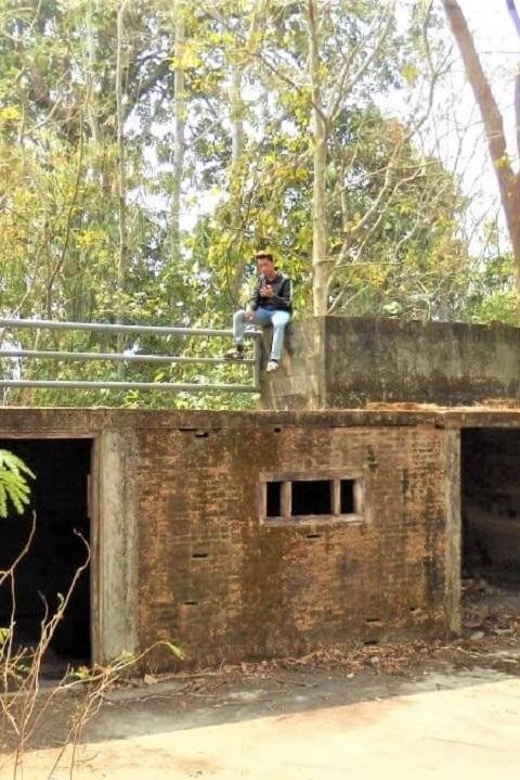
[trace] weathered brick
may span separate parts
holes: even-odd
[[[459,479],[456,448],[461,425],[520,424],[520,414],[433,411],[406,413],[397,411],[257,412],[239,413],[7,409],[0,412],[1,427],[5,436],[103,436],[107,430],[118,432],[121,442],[131,441],[131,457],[124,459],[124,479],[128,487],[123,510],[136,519],[137,568],[136,633],[141,650],[162,639],[172,640],[187,650],[189,663],[213,663],[303,652],[319,647],[447,634],[458,611],[456,582],[459,560],[452,541],[457,529],[456,487]],[[289,473],[320,476],[363,474],[365,515],[361,523],[333,522],[262,524],[259,477]],[[171,664],[170,654],[156,657],[157,664]],[[109,520],[100,515],[101,526]]]
[[[286,426],[276,432],[272,426],[256,426],[245,415],[240,430],[226,427],[226,415],[220,417],[220,432],[201,439],[184,431],[145,432],[141,435],[137,475],[140,515],[145,518],[152,510],[158,520],[154,528],[143,522],[140,529],[140,560],[147,559],[148,577],[138,606],[141,646],[151,644],[171,624],[171,639],[187,649],[190,661],[202,663],[307,651],[318,646],[381,641],[420,634],[444,634],[448,631],[443,563],[445,553],[444,430],[433,427],[316,427],[305,424]],[[364,473],[366,518],[358,525],[331,522],[275,527],[261,524],[258,483],[260,474],[317,473],[324,478],[342,471]],[[377,463],[371,470],[366,464],[369,450]],[[195,549],[207,552],[207,558],[193,559]],[[150,469],[153,473],[154,493],[150,494]],[[161,602],[160,619],[154,606]]]

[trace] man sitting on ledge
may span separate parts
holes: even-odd
[[[254,293],[245,310],[238,311],[234,314],[233,325],[234,348],[225,353],[225,359],[243,359],[243,344],[244,332],[246,323],[252,323],[263,326],[273,324],[273,335],[271,353],[267,368],[268,372],[275,371],[279,366],[282,351],[285,327],[289,321],[292,309],[291,302],[291,281],[275,268],[272,254],[261,251],[255,255],[259,274]]]

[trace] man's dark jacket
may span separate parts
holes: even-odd
[[[269,281],[265,278],[263,274],[258,278],[253,295],[249,302],[250,309],[256,310],[260,307],[269,310],[280,310],[290,312],[292,311],[291,298],[291,281],[280,272],[278,270],[273,280]],[[273,297],[268,297],[261,296],[260,289],[266,285],[270,285],[273,290]]]

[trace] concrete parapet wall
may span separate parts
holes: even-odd
[[[284,356],[282,371],[266,376],[262,397],[264,406],[277,409],[315,409],[360,407],[371,401],[433,403],[445,406],[471,405],[489,399],[520,399],[520,329],[502,325],[477,326],[459,323],[404,321],[393,319],[373,319],[326,317],[292,323],[289,347]]]

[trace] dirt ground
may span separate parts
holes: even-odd
[[[106,691],[98,714],[84,727],[75,750],[61,748],[80,695],[57,694],[50,709],[39,723],[16,779],[34,780],[75,778],[79,780],[175,780],[182,778],[300,780],[396,777],[400,780],[464,776],[471,772],[472,780],[517,778],[520,772],[520,593],[516,590],[496,588],[477,578],[465,582],[464,635],[450,643],[415,643],[398,646],[369,646],[345,653],[317,653],[305,658],[224,667],[199,673],[151,677]],[[13,779],[15,737],[5,723],[0,735],[0,780]]]

